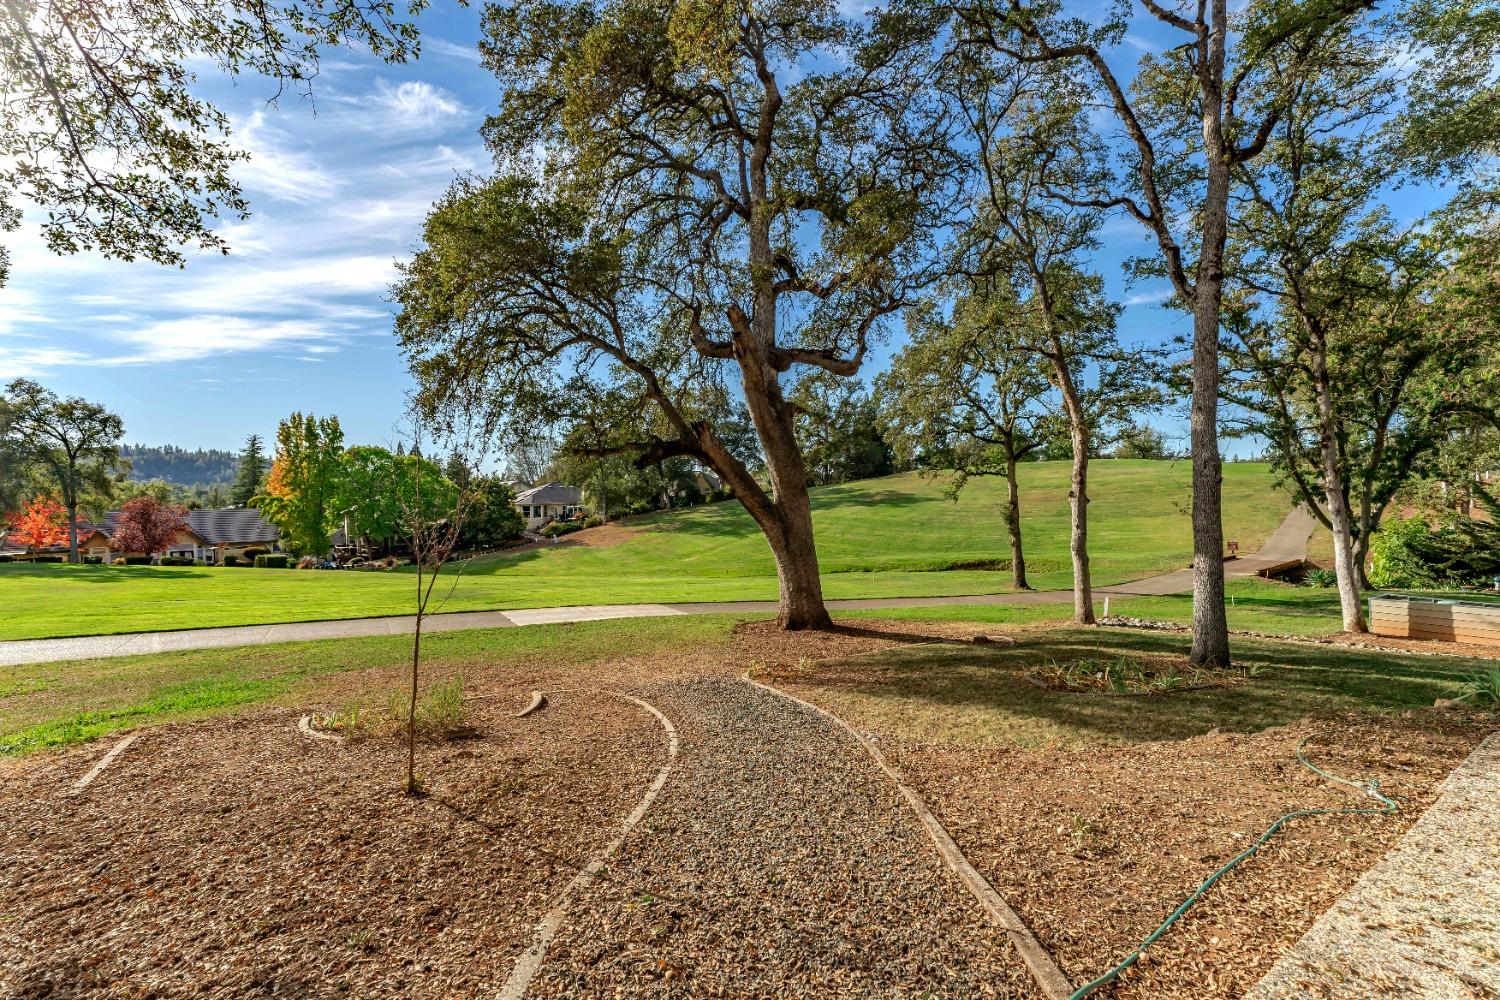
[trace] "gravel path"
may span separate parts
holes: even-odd
[[[1285,998],[1500,998],[1500,804],[1500,732],[1490,736],[1446,781],[1441,795],[1397,846],[1324,915],[1247,995],[1247,1000],[1279,1000]]]
[[[528,997],[675,996],[710,997],[1035,997],[1028,975],[1015,953],[943,867],[907,807],[849,736],[806,709],[737,681],[715,678],[656,687],[640,692],[680,724],[683,753],[663,795],[563,925]]]

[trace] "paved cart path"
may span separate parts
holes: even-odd
[[[1317,922],[1247,995],[1247,1000],[1278,1000],[1309,997],[1354,1000],[1377,997],[1452,998],[1500,996],[1500,810],[1500,732],[1492,735],[1446,779],[1441,795],[1395,847]]]
[[[386,617],[227,627],[67,638],[0,641],[0,665],[136,655],[180,650],[220,648],[312,640],[410,634],[416,621],[413,616]],[[424,632],[435,632],[672,615],[716,613],[774,613],[778,606],[775,600],[663,604],[598,605],[434,614],[424,619]],[[921,608],[972,605],[1019,605],[1064,604],[1072,602],[1072,590],[960,596],[829,600],[830,611]],[[1302,558],[1316,522],[1306,508],[1296,507],[1257,553],[1224,564],[1227,578],[1252,577],[1271,567]],[[1192,570],[1184,569],[1123,584],[1094,588],[1095,596],[1159,596],[1189,592],[1192,588]]]

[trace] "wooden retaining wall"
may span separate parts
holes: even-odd
[[[1374,635],[1500,646],[1500,604],[1386,595],[1378,595],[1369,599],[1369,623]]]

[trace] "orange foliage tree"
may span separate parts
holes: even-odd
[[[35,497],[19,512],[6,518],[13,525],[8,533],[9,540],[34,550],[61,545],[68,539],[66,512],[61,503],[49,495],[40,494]]]

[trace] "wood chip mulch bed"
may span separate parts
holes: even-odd
[[[388,739],[333,746],[298,734],[296,713],[280,711],[148,730],[85,791],[70,795],[71,785],[114,740],[51,756],[5,775],[0,788],[0,996],[12,1000],[73,997],[281,996],[440,997],[490,995],[506,976],[554,894],[618,828],[665,757],[661,733],[651,716],[605,695],[557,694],[550,709],[523,720],[509,717],[526,699],[521,688],[510,697],[474,703],[478,738],[420,747],[420,768],[430,794],[416,800],[401,795],[403,748]]]
[[[1077,986],[1092,979],[1128,955],[1201,881],[1246,847],[1281,814],[1304,807],[1366,807],[1378,804],[1350,789],[1325,782],[1295,761],[1295,748],[1306,737],[1311,762],[1337,775],[1375,780],[1403,806],[1394,816],[1324,816],[1293,820],[1259,853],[1229,874],[1149,951],[1122,983],[1099,991],[1101,997],[1238,997],[1394,844],[1435,798],[1442,781],[1494,725],[1475,715],[1434,712],[1411,718],[1342,717],[1306,720],[1254,734],[1225,733],[1174,742],[1039,751],[901,746],[893,756],[973,862],[1027,922]]]

